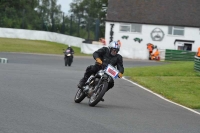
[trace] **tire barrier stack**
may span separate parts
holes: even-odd
[[[194,69],[199,72],[200,72],[200,57],[195,56],[194,59]]]
[[[4,63],[4,64],[8,63],[8,59],[6,58],[1,58],[0,56],[0,63]]]

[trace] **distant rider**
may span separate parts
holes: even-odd
[[[68,48],[64,51],[67,52],[71,53],[72,57],[72,63],[73,61],[74,56],[73,58],[74,51],[70,45],[68,45]]]

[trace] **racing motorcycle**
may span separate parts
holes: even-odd
[[[72,57],[73,59],[72,55],[73,57],[73,53],[68,49],[62,53],[64,53],[64,58],[65,66],[68,66],[66,65],[71,66],[72,62]],[[63,48],[63,50],[64,50],[64,49]]]
[[[110,64],[108,64],[105,68],[104,70],[102,66],[102,70],[100,70],[94,75],[92,75],[90,76],[85,84],[82,89],[78,89],[78,90],[74,98],[74,100],[76,103],[80,103],[86,96],[89,100],[88,104],[93,107],[99,103],[108,89],[108,86],[109,82],[117,78],[118,78],[119,71],[114,67]]]

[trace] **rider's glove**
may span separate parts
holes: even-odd
[[[100,58],[96,58],[96,62],[98,65],[102,65],[102,60]]]
[[[120,78],[122,78],[123,74],[121,73],[119,73],[118,76]]]

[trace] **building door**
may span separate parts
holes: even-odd
[[[176,39],[174,43],[175,47],[175,49],[180,50],[192,51],[192,44],[193,44],[196,42],[192,40],[182,40]]]
[[[184,45],[183,50],[190,51],[192,50],[192,44],[184,43]]]

